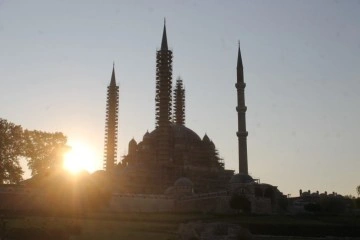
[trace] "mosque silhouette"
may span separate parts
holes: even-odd
[[[157,194],[164,193],[177,179],[181,178],[192,183],[195,192],[209,192],[218,191],[225,188],[234,174],[234,170],[226,170],[214,143],[206,134],[201,138],[192,130],[185,126],[185,92],[182,79],[177,78],[174,90],[172,84],[172,71],[173,53],[168,47],[166,28],[165,22],[164,24],[161,47],[156,54],[156,95],[155,99],[156,113],[156,123],[155,130],[145,133],[142,140],[138,143],[133,139],[129,142],[127,155],[118,164],[116,151],[117,147],[118,111],[119,88],[116,84],[114,67],[113,69],[110,83],[108,87],[106,121],[104,171],[118,176],[118,190],[123,192],[140,193],[150,193]],[[241,54],[239,45],[238,53],[236,90],[238,94],[238,105],[236,109],[238,113],[238,130],[237,134],[239,142],[239,171],[240,175],[235,178],[239,180],[249,182],[255,181],[248,175],[247,158],[247,147],[246,143],[247,135],[245,117],[246,110],[244,92],[245,87]]]
[[[156,54],[156,61],[155,128],[152,132],[147,131],[140,142],[131,139],[128,148],[128,154],[123,157],[121,162],[117,163],[117,121],[119,88],[116,84],[114,68],[108,90],[106,120],[104,171],[112,177],[114,184],[114,193],[112,203],[113,209],[135,209],[142,208],[151,211],[161,208],[165,211],[169,210],[184,211],[197,209],[202,204],[213,204],[214,208],[221,208],[221,212],[228,211],[232,198],[237,197],[233,202],[236,204],[240,202],[243,210],[261,213],[269,213],[278,210],[278,200],[284,197],[277,187],[269,184],[260,183],[260,179],[253,179],[248,173],[246,115],[245,96],[244,92],[245,88],[242,57],[239,43],[237,65],[237,81],[235,85],[237,92],[237,98],[238,130],[236,134],[238,138],[239,166],[239,173],[234,175],[234,170],[225,169],[224,164],[213,141],[205,134],[202,139],[192,130],[185,126],[185,92],[182,79],[178,78],[173,90],[172,77],[172,71],[173,53],[168,47],[165,22],[164,24],[161,47]],[[158,199],[166,200],[169,196],[174,201],[178,201],[177,208],[167,206]],[[155,195],[158,200],[154,202],[150,201]],[[186,204],[180,204],[179,201],[188,201]],[[138,199],[142,204],[135,205]]]

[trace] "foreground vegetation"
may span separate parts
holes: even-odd
[[[31,171],[31,175],[41,174],[53,167],[62,166],[63,154],[70,149],[66,144],[67,138],[63,133],[59,132],[52,133],[41,131],[24,129],[20,126],[6,120],[0,117],[0,184],[18,184],[22,179],[22,175],[24,172],[20,165],[20,159],[25,159],[29,168]]]
[[[16,238],[15,235],[21,233],[27,237],[32,233],[37,232],[38,237],[45,233],[53,239],[130,239],[165,240],[177,239],[177,230],[180,224],[191,221],[235,223],[248,228],[253,234],[266,235],[289,235],[287,230],[291,230],[294,236],[297,232],[304,233],[299,236],[305,236],[320,237],[327,233],[333,233],[338,230],[338,236],[358,236],[359,232],[355,229],[360,229],[360,221],[359,217],[349,216],[305,216],[301,217],[285,216],[247,216],[243,215],[231,216],[204,214],[159,214],[129,213],[117,214],[103,213],[101,214],[92,214],[80,217],[10,217],[4,218],[6,225],[1,234],[13,234],[15,237],[11,239],[33,239],[31,238]],[[351,235],[344,235],[344,231]]]

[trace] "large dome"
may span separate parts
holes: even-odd
[[[253,183],[254,181],[254,180],[250,175],[242,173],[237,173],[239,174],[235,174],[230,180],[230,184],[239,183]]]
[[[182,125],[175,124],[171,124],[171,132],[175,140],[182,140],[188,142],[200,142],[201,140],[201,138],[192,130]],[[155,137],[157,134],[159,130],[159,128],[156,129],[150,133],[150,137]]]

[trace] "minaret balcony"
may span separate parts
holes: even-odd
[[[248,136],[248,132],[247,131],[245,132],[239,132],[235,133],[237,134],[237,137],[247,137]]]
[[[236,110],[238,112],[243,112],[243,113],[247,111],[247,107],[246,106],[242,107],[238,107],[237,105]]]
[[[246,87],[246,83],[236,83],[235,86],[237,89],[242,88],[244,89]]]

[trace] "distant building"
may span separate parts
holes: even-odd
[[[329,193],[326,191],[320,194],[319,191],[313,192],[309,191],[302,191],[300,188],[299,192],[299,196],[295,197],[289,198],[289,211],[294,214],[305,213],[317,213],[338,214],[343,213],[347,211],[351,211],[352,207],[352,203],[350,198],[347,198],[335,192]]]

